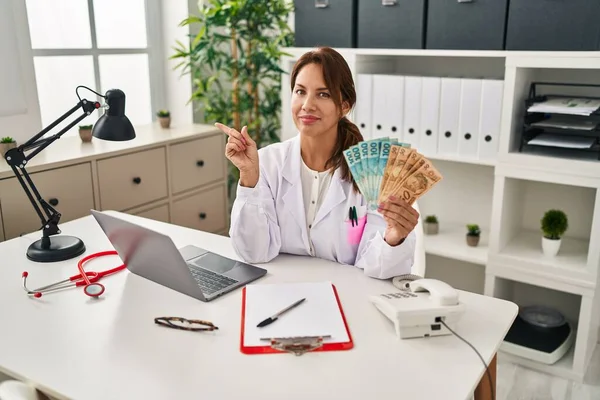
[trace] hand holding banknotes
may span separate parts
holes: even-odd
[[[259,166],[258,151],[256,143],[250,136],[247,131],[247,127],[245,125],[240,132],[219,122],[214,125],[228,135],[228,138],[225,150],[226,157],[237,167],[240,172],[240,185],[254,187],[258,181],[259,175]]]
[[[434,166],[432,162],[405,143],[400,143],[394,138],[385,137],[361,142],[344,151],[344,156],[361,193],[365,197],[369,210],[376,210],[382,214],[388,224],[386,232],[386,241],[389,233],[390,241],[403,238],[414,228],[418,219],[418,214],[412,206],[416,200],[422,196],[441,180],[442,176]]]
[[[410,204],[403,200],[394,196],[390,196],[389,199],[383,201],[380,205],[377,211],[381,213],[386,221],[387,227],[384,236],[385,241],[391,246],[395,246],[402,243],[402,242],[416,226],[418,222],[419,214]]]

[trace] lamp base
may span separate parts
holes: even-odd
[[[30,245],[27,251],[27,259],[37,262],[56,262],[71,259],[84,253],[86,248],[82,240],[72,236],[52,236],[52,237],[40,239]]]

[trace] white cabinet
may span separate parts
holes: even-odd
[[[194,124],[187,126],[162,129],[157,123],[148,126],[136,127],[137,138],[128,142],[106,142],[94,138],[91,143],[82,143],[79,137],[65,137],[49,146],[31,161],[28,171],[41,196],[62,214],[59,224],[88,215],[91,209],[121,211],[165,222],[170,222],[196,229],[222,234],[228,230],[227,181],[224,134],[212,126]],[[0,240],[8,240],[41,229],[41,221],[6,161],[2,158],[0,165]]]

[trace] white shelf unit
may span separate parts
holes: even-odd
[[[600,83],[600,52],[539,52],[361,49],[337,49],[349,64],[356,86],[358,102],[367,102],[366,107],[373,107],[369,90],[361,90],[360,80],[361,74],[405,76],[499,79],[504,80],[497,152],[490,159],[442,154],[434,149],[419,151],[433,161],[445,179],[418,201],[422,215],[436,214],[440,222],[440,234],[425,237],[428,276],[444,280],[456,287],[510,300],[522,306],[540,304],[555,307],[565,315],[576,331],[576,340],[570,351],[554,365],[547,365],[504,353],[501,355],[527,367],[582,382],[599,337],[600,319],[599,273],[600,250],[600,161],[593,159],[579,159],[564,152],[549,154],[519,153],[519,146],[525,103],[532,82]],[[558,207],[568,214],[569,227],[558,255],[552,259],[544,257],[541,248],[540,221],[545,210]],[[290,81],[287,73],[282,75],[282,141],[297,133],[290,112]],[[288,48],[281,62],[282,69],[290,73],[295,61],[310,48]],[[483,230],[479,246],[471,247],[466,244],[466,227],[467,223],[478,223]],[[589,89],[550,87],[547,92],[590,95]],[[366,140],[376,136],[366,127],[361,129]],[[403,130],[383,134],[403,138]],[[358,103],[350,118],[355,120]]]

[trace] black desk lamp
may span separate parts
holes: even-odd
[[[38,215],[41,221],[43,234],[42,238],[31,244],[27,251],[28,259],[38,262],[53,262],[67,260],[78,256],[85,252],[86,248],[82,240],[76,237],[63,235],[55,236],[61,233],[58,224],[61,214],[42,198],[25,168],[28,161],[97,109],[102,107],[107,109],[95,124],[92,131],[93,136],[99,139],[113,141],[122,141],[135,139],[135,131],[130,121],[125,115],[125,94],[119,89],[108,90],[104,96],[84,86],[77,86],[76,93],[79,101],[76,105],[47,127],[26,142],[15,148],[9,150],[3,155],[10,166]],[[47,138],[42,138],[46,133],[80,108],[84,109],[83,114],[57,133]],[[106,106],[101,106],[99,102],[81,99],[77,90],[82,87],[91,91],[106,100]],[[24,151],[36,149],[27,155]]]

